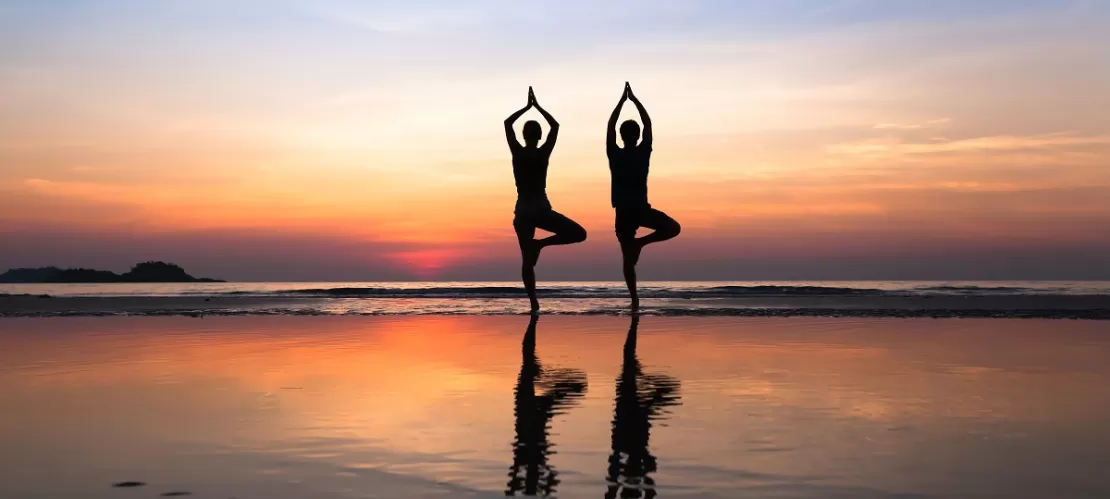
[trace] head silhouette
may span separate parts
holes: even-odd
[[[536,120],[530,120],[525,123],[522,130],[522,134],[525,141],[526,145],[531,147],[537,145],[542,135],[541,125]]]
[[[631,147],[636,145],[640,137],[641,130],[639,124],[633,120],[627,120],[621,124],[619,131],[626,147]]]

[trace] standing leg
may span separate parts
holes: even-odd
[[[639,302],[637,289],[636,262],[641,246],[638,245],[634,239],[621,242],[622,255],[623,261],[623,270],[625,281],[629,291],[631,299],[631,310],[638,310],[639,306]]]
[[[534,268],[538,252],[534,239],[535,231],[535,227],[531,222],[517,218],[514,221],[514,228],[516,232],[522,256],[522,280],[530,302],[532,312],[539,311],[539,304],[536,295],[536,281]]]
[[[546,246],[572,244],[584,241],[587,236],[585,229],[580,225],[567,217],[552,210],[543,214],[531,217],[527,221],[516,219],[514,223],[522,256],[522,279],[530,300],[532,311],[539,311],[539,305],[535,290],[536,286],[535,269],[541,250]],[[534,240],[536,227],[553,233],[553,235],[540,240]]]
[[[616,232],[622,253],[623,272],[630,295],[632,310],[638,310],[639,304],[637,289],[637,279],[635,267],[638,262],[641,246],[635,236],[639,223],[637,213],[633,210],[617,209],[616,214]]]

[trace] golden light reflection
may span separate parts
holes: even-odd
[[[23,448],[70,449],[57,460],[79,469],[90,450],[113,442],[113,450],[95,455],[119,469],[139,469],[181,454],[177,447],[188,444],[189,456],[241,459],[234,469],[280,478],[327,464],[340,474],[387,470],[405,477],[447,479],[485,490],[503,490],[505,468],[524,457],[513,454],[514,394],[527,367],[526,317],[438,317],[273,317],[8,319],[1,322],[0,389],[10,403],[0,418],[0,435]],[[663,488],[689,480],[674,463],[701,463],[723,469],[784,475],[841,474],[844,457],[884,456],[865,468],[881,477],[889,459],[931,452],[930,440],[970,446],[984,440],[966,438],[970,431],[996,442],[1037,435],[1042,449],[1054,443],[1053,428],[1098,427],[1110,414],[1110,400],[1105,395],[1105,342],[1096,324],[1082,321],[889,319],[838,321],[819,319],[642,318],[633,358],[625,354],[628,317],[540,317],[533,354],[551,372],[574,374],[589,386],[573,404],[562,405],[543,426],[552,452],[544,465],[560,471],[564,495],[601,488],[611,452],[615,403],[624,404],[619,421],[641,414],[622,397],[631,394],[628,372],[646,377],[644,386],[681,387],[681,403],[659,407],[645,452],[658,471],[629,468],[630,476],[649,471]],[[540,403],[550,387],[536,380],[534,402]],[[624,437],[640,439],[636,426],[618,429]],[[849,475],[858,477],[862,469],[854,460]]]

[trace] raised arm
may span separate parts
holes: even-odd
[[[651,119],[646,110],[642,104],[632,91],[629,85],[626,83],[627,94],[629,98],[633,103],[637,109],[642,121],[643,127],[641,146],[645,146],[649,149],[651,149],[653,141],[653,131]]]
[[[550,128],[547,139],[543,145],[542,148],[550,152],[553,148],[557,140],[560,125],[554,118],[554,117],[538,104],[530,86],[530,102],[536,109],[546,120]]]
[[[608,122],[606,140],[607,149],[617,148],[616,137],[617,133],[616,128],[619,117],[623,106],[629,96],[626,82],[626,88],[610,117]]]
[[[512,114],[505,120],[504,125],[506,137],[508,143],[511,151],[515,152],[523,148],[523,147],[518,140],[514,127],[515,122],[534,105],[530,97],[528,105]]]

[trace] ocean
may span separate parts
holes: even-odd
[[[271,283],[245,282],[233,283],[75,284],[0,284],[0,316],[145,315],[422,315],[433,314],[500,315],[528,313],[528,307],[521,284],[514,282],[293,282]],[[641,283],[642,314],[659,315],[973,317],[1004,317],[1110,319],[1110,281],[736,281],[702,282],[677,281]],[[585,315],[618,315],[627,312],[627,290],[622,282],[550,282],[541,284],[538,293],[545,313]]]

